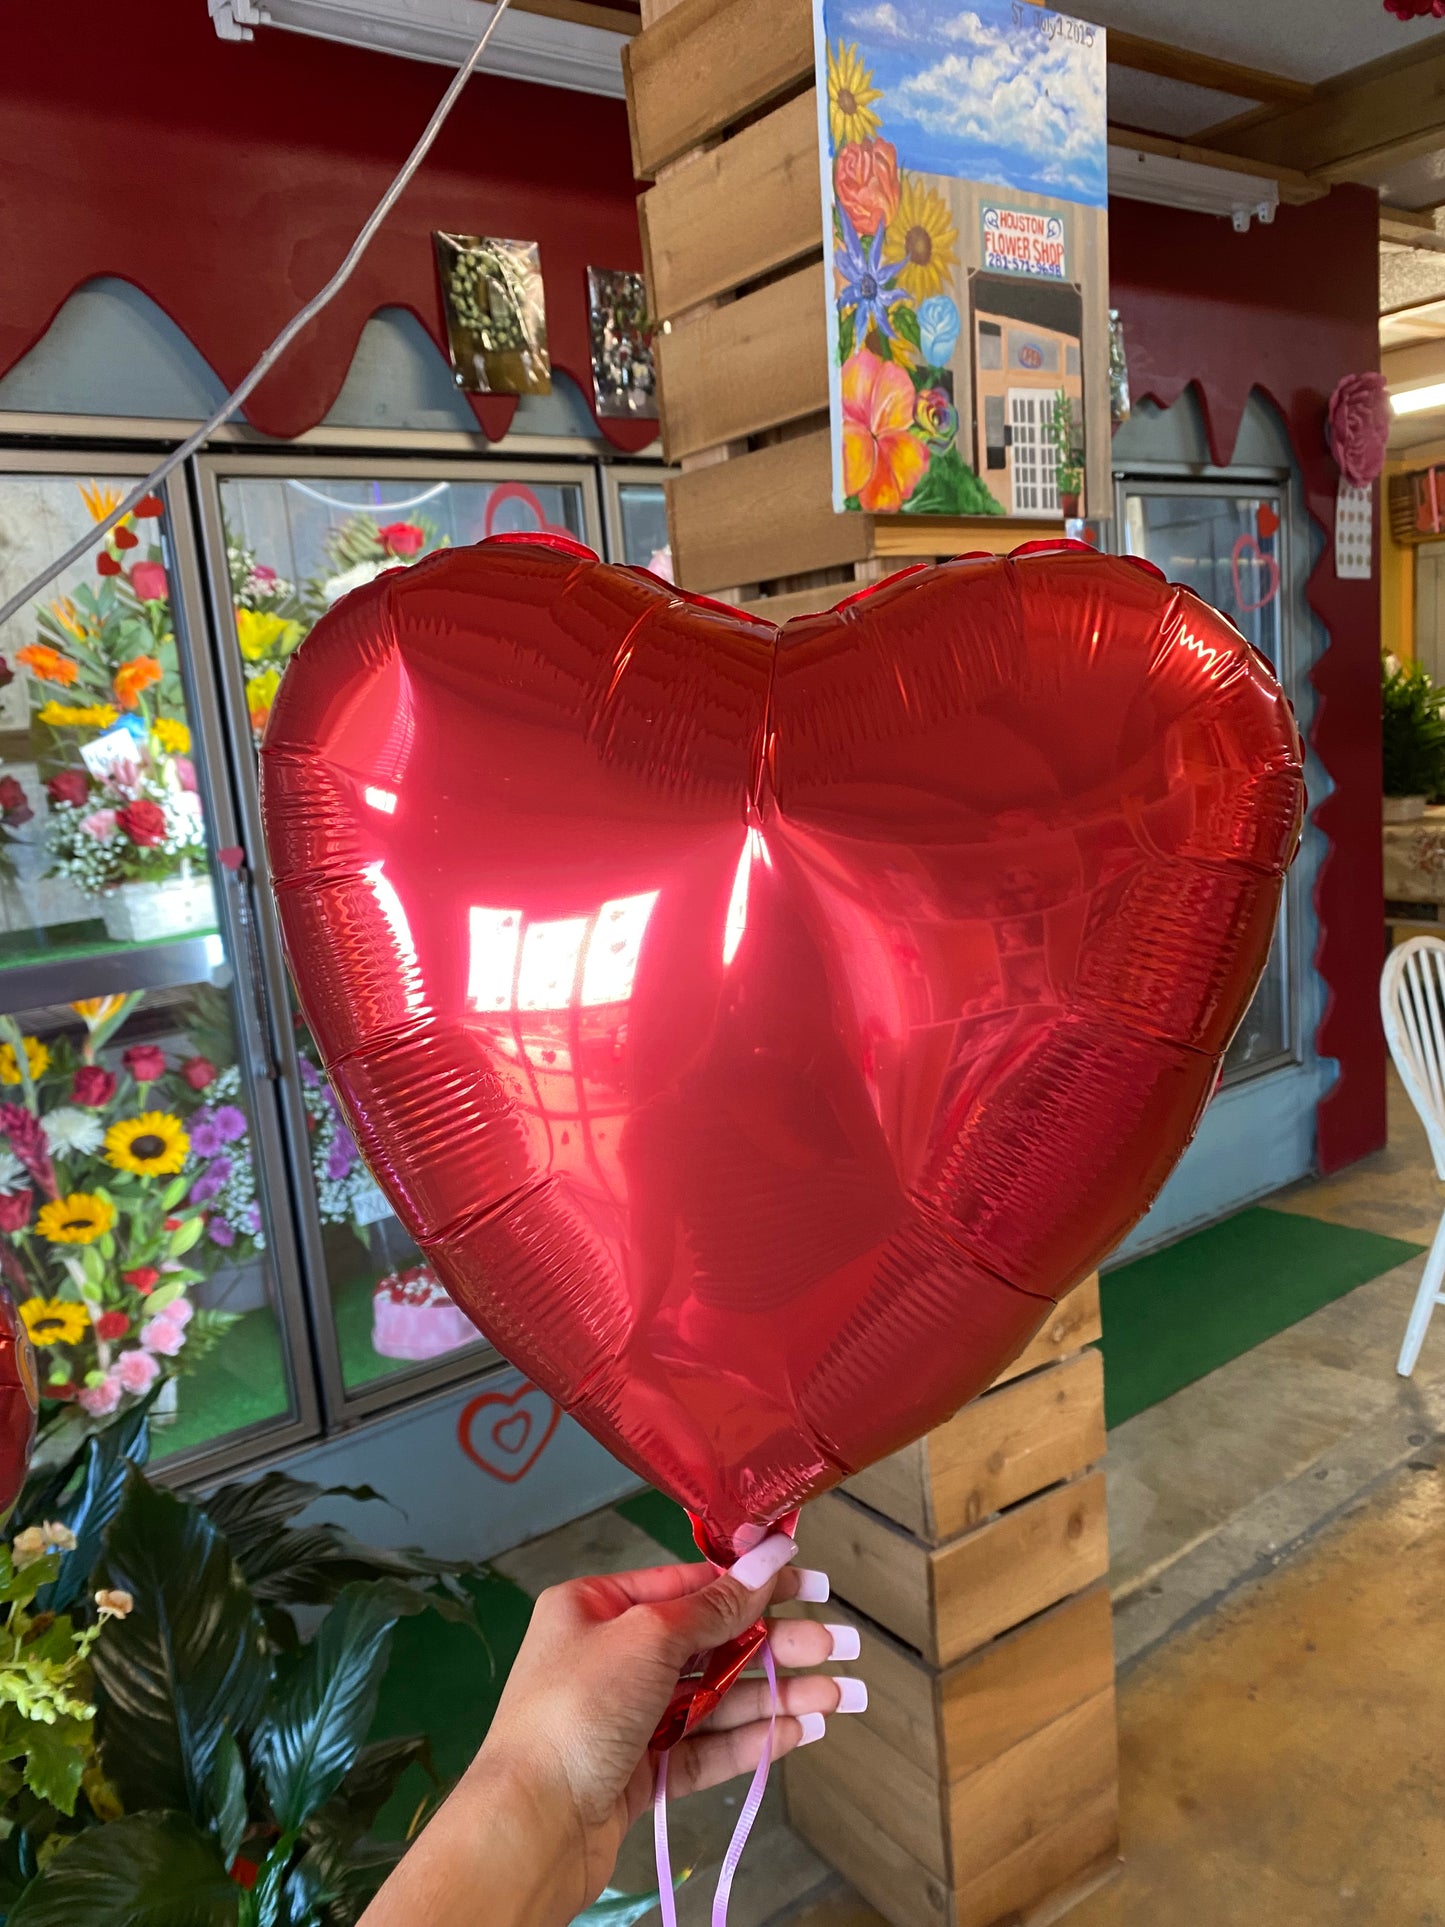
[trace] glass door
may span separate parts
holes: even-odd
[[[1142,556],[1224,614],[1274,666],[1287,695],[1294,699],[1295,668],[1287,611],[1289,602],[1284,482],[1203,482],[1123,478],[1117,483],[1117,531],[1125,553]],[[1293,882],[1287,886],[1270,955],[1254,997],[1225,1057],[1224,1080],[1228,1084],[1298,1060],[1298,961],[1294,950]]]
[[[607,518],[607,557],[611,562],[646,568],[670,582],[673,578],[664,484],[670,472],[661,468],[610,464],[603,471]]]
[[[265,1439],[268,1450],[314,1431],[316,1415],[271,1058],[255,1001],[248,910],[232,862],[237,841],[206,650],[195,650],[198,578],[183,490],[152,495],[86,558],[0,628],[0,1270],[38,1349],[44,1430],[62,1436],[154,1393],[154,1451],[200,1476]],[[0,595],[9,593],[106,514],[147,465],[142,458],[0,452]]]
[[[321,615],[350,589],[439,549],[508,532],[553,530],[602,549],[594,471],[587,467],[439,463],[212,456],[198,464],[203,532],[235,773],[250,863],[265,880],[254,753],[290,658]],[[347,1419],[474,1373],[494,1356],[449,1298],[363,1166],[291,995],[268,891],[258,886],[256,902],[276,1051],[288,1072],[282,1084],[307,1273],[312,1282],[319,1359],[328,1414]]]

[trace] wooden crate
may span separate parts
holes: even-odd
[[[830,604],[910,563],[971,551],[1001,553],[1060,527],[1046,520],[835,514],[832,504],[819,133],[810,0],[645,0],[644,29],[624,50],[635,170],[656,183],[639,201],[650,309],[664,326],[655,338],[665,451],[682,472],[668,487],[673,564],[683,586],[720,595],[777,621]],[[1107,416],[1106,347],[1101,313],[1085,373],[1087,410]],[[1108,496],[1107,450],[1092,454],[1087,488],[1095,501]]]
[[[1103,1474],[1097,1466],[1104,1450],[1098,1283],[1093,1277],[1068,1298],[996,1384],[937,1431],[808,1506],[798,1528],[803,1559],[830,1572],[834,1597],[814,1613],[856,1625],[871,1702],[866,1714],[832,1722],[826,1744],[789,1758],[785,1773],[792,1824],[888,1918],[906,1927],[930,1920],[965,1927],[1054,1919],[1118,1866],[1115,1718]]]

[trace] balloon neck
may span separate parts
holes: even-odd
[[[688,1510],[694,1541],[702,1556],[716,1566],[726,1569],[745,1553],[773,1533],[783,1533],[790,1537],[795,1537],[800,1510],[794,1510],[767,1524],[745,1523],[728,1535],[714,1529],[707,1520]]]

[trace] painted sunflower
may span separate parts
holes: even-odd
[[[22,1040],[30,1078],[34,1081],[43,1076],[50,1063],[49,1049],[34,1036],[26,1036]],[[0,1044],[0,1083],[17,1086],[21,1081],[21,1073],[14,1046],[9,1043]]]
[[[32,1343],[38,1347],[60,1344],[74,1344],[83,1338],[90,1323],[89,1315],[83,1304],[56,1298],[48,1300],[37,1296],[23,1302],[18,1308]]]
[[[180,1171],[189,1152],[190,1140],[179,1119],[172,1114],[150,1111],[113,1124],[105,1135],[105,1157],[114,1168],[148,1177],[174,1175]]]
[[[51,1243],[70,1244],[89,1244],[103,1236],[113,1225],[116,1215],[114,1207],[107,1199],[92,1193],[72,1193],[68,1197],[54,1199],[43,1206],[36,1221],[36,1231]]]
[[[883,253],[886,261],[899,262],[898,281],[916,303],[941,293],[949,287],[956,262],[957,231],[944,198],[915,174],[905,174],[897,212],[887,228]]]
[[[874,137],[880,125],[879,115],[872,111],[872,103],[882,98],[882,91],[872,86],[872,74],[862,63],[856,45],[840,42],[828,48],[827,71],[829,126],[835,153],[847,143]]]

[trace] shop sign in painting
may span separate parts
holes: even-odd
[[[1109,369],[1105,35],[1099,27],[1017,0],[814,0],[824,221],[833,260],[828,314],[834,505],[840,511],[1057,520],[1108,513]]]

